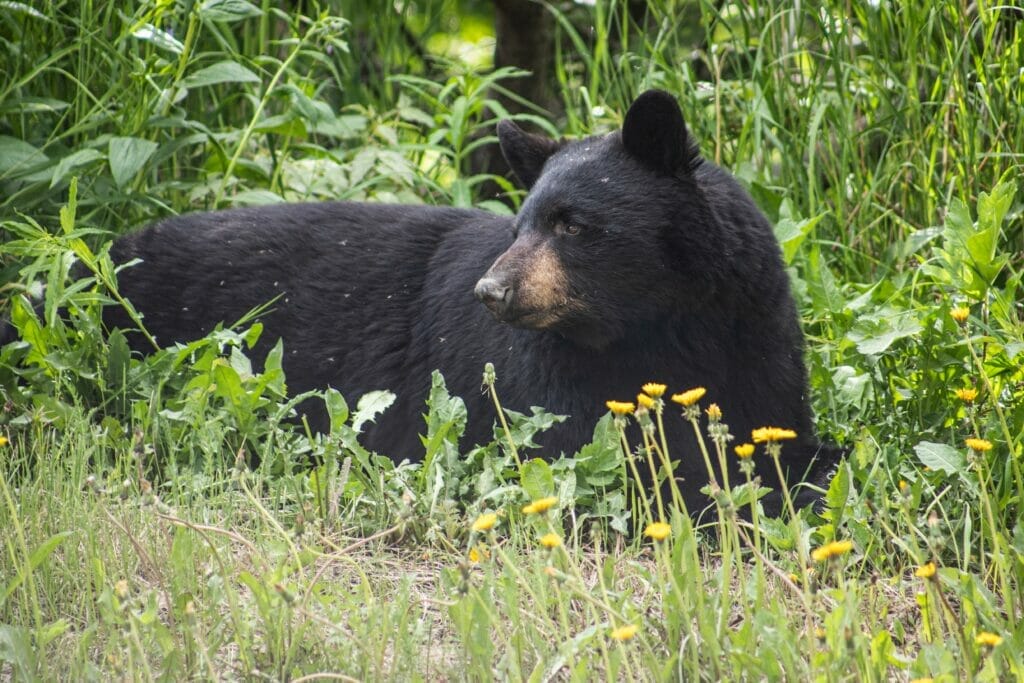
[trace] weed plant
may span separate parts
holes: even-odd
[[[1024,13],[1006,4],[650,1],[642,28],[624,0],[546,4],[556,28],[555,65],[565,117],[519,116],[552,134],[582,135],[615,129],[633,96],[651,86],[676,92],[705,155],[735,172],[774,223],[802,311],[819,431],[850,448],[818,508],[766,516],[758,503],[770,481],[719,478],[723,460],[767,458],[784,468],[788,425],[730,435],[728,406],[705,405],[700,387],[665,387],[656,376],[634,396],[594,396],[610,409],[577,454],[539,453],[532,438],[564,416],[504,410],[492,367],[480,369],[495,406],[495,440],[475,448],[461,441],[467,409],[436,374],[425,411],[422,462],[398,464],[359,445],[361,428],[392,403],[391,393],[288,395],[279,344],[259,369],[246,355],[263,331],[250,315],[191,343],[132,357],[122,332],[101,329],[100,307],[125,306],[108,253],[110,238],[169,213],[285,201],[346,199],[510,208],[480,192],[493,179],[513,206],[521,198],[508,181],[474,173],[472,159],[506,113],[495,96],[516,73],[431,54],[430,45],[476,41],[455,29],[486,23],[487,2],[303,3],[290,10],[240,1],[0,4],[0,290],[18,339],[0,348],[0,678],[34,679],[335,679],[882,680],[1024,680],[1024,399],[1024,200]],[[662,429],[667,420],[687,420],[701,439],[707,472],[708,508],[686,511],[674,490],[638,487],[636,473],[672,460]],[[292,416],[303,399],[324,401],[332,420],[329,434],[311,434]]]

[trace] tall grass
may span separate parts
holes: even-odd
[[[130,359],[123,335],[99,329],[98,307],[120,304],[107,238],[170,212],[282,201],[350,199],[506,207],[482,196],[471,158],[505,113],[495,95],[514,71],[492,73],[430,52],[434,37],[458,24],[460,9],[486,15],[488,3],[433,0],[387,4],[358,0],[285,11],[269,3],[210,0],[194,3],[0,5],[0,255],[6,311],[23,339],[0,349],[0,526],[0,675],[18,678],[131,678],[411,679],[1010,680],[1024,677],[1024,529],[1019,522],[1024,490],[1024,325],[1022,321],[1024,117],[1024,14],[988,3],[651,2],[641,29],[624,1],[549,4],[565,118],[540,126],[569,136],[612,130],[635,95],[650,86],[674,91],[706,156],[735,171],[775,224],[805,320],[813,394],[822,433],[851,447],[819,509],[766,518],[757,507],[757,482],[708,480],[715,504],[696,522],[667,500],[646,502],[632,481],[630,458],[658,458],[660,421],[694,417],[653,396],[650,408],[601,420],[591,447],[551,462],[537,459],[527,443],[554,416],[505,414],[495,442],[469,452],[458,443],[466,408],[434,377],[423,464],[399,466],[359,446],[359,426],[390,403],[386,391],[359,398],[320,392],[333,421],[330,435],[312,436],[283,419],[294,404],[272,359],[256,374],[245,356],[261,329],[245,323],[185,347]],[[719,431],[705,436],[709,461],[738,456]],[[621,426],[632,419],[650,426],[646,444],[624,443]],[[90,278],[70,280],[72,262],[85,263]]]

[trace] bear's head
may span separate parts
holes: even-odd
[[[571,142],[557,141],[525,132],[509,120],[498,125],[500,146],[513,171],[529,192],[514,223],[515,241],[478,281],[474,293],[500,321],[523,328],[554,331],[582,345],[599,349],[624,336],[632,324],[660,321],[710,297],[719,243],[718,226],[696,179],[703,162],[673,96],[654,89],[639,96],[629,108],[621,131]]]

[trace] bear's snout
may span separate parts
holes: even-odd
[[[486,275],[477,282],[474,291],[476,298],[480,301],[496,316],[500,318],[506,314],[512,301],[512,289],[510,285],[493,277]]]

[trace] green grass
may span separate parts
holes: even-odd
[[[383,12],[378,2],[352,0],[287,14],[274,6],[210,0],[192,5],[64,2],[0,5],[0,291],[23,340],[0,349],[0,540],[0,677],[102,679],[448,679],[975,680],[1024,679],[1024,443],[1024,198],[1024,16],[1006,6],[918,3],[652,2],[646,32],[632,27],[624,1],[551,5],[564,118],[543,124],[551,133],[579,135],[615,129],[633,96],[649,86],[675,91],[705,154],[735,172],[775,224],[808,332],[812,391],[821,433],[852,448],[816,515],[806,510],[774,519],[749,511],[755,486],[717,480],[716,503],[696,526],[667,501],[648,500],[631,482],[629,457],[656,458],[663,443],[621,444],[622,420],[652,421],[652,412],[601,421],[593,444],[574,456],[544,463],[526,444],[553,416],[508,414],[493,443],[471,451],[458,445],[466,409],[437,376],[431,396],[423,464],[397,466],[359,446],[359,427],[391,402],[386,391],[362,397],[322,393],[333,420],[330,436],[309,435],[284,420],[293,403],[277,363],[254,375],[245,355],[261,328],[244,323],[183,348],[130,359],[123,335],[99,329],[99,307],[122,304],[106,249],[111,237],[171,212],[285,201],[345,198],[506,208],[482,197],[471,159],[505,113],[493,94],[513,74],[432,57],[424,47],[475,41],[489,3],[430,0]],[[672,523],[665,541],[627,533],[659,518]],[[708,459],[733,458],[732,446],[707,438]],[[524,515],[527,502],[555,496],[553,510]],[[850,541],[831,560],[812,556],[832,541]],[[661,420],[686,419],[671,402],[652,411]],[[494,528],[472,532],[474,519],[497,512]],[[92,277],[69,280],[72,261],[84,262]],[[40,319],[28,304],[47,285]],[[990,441],[988,452],[967,447],[972,436]],[[549,550],[539,540],[552,532],[563,542]]]

